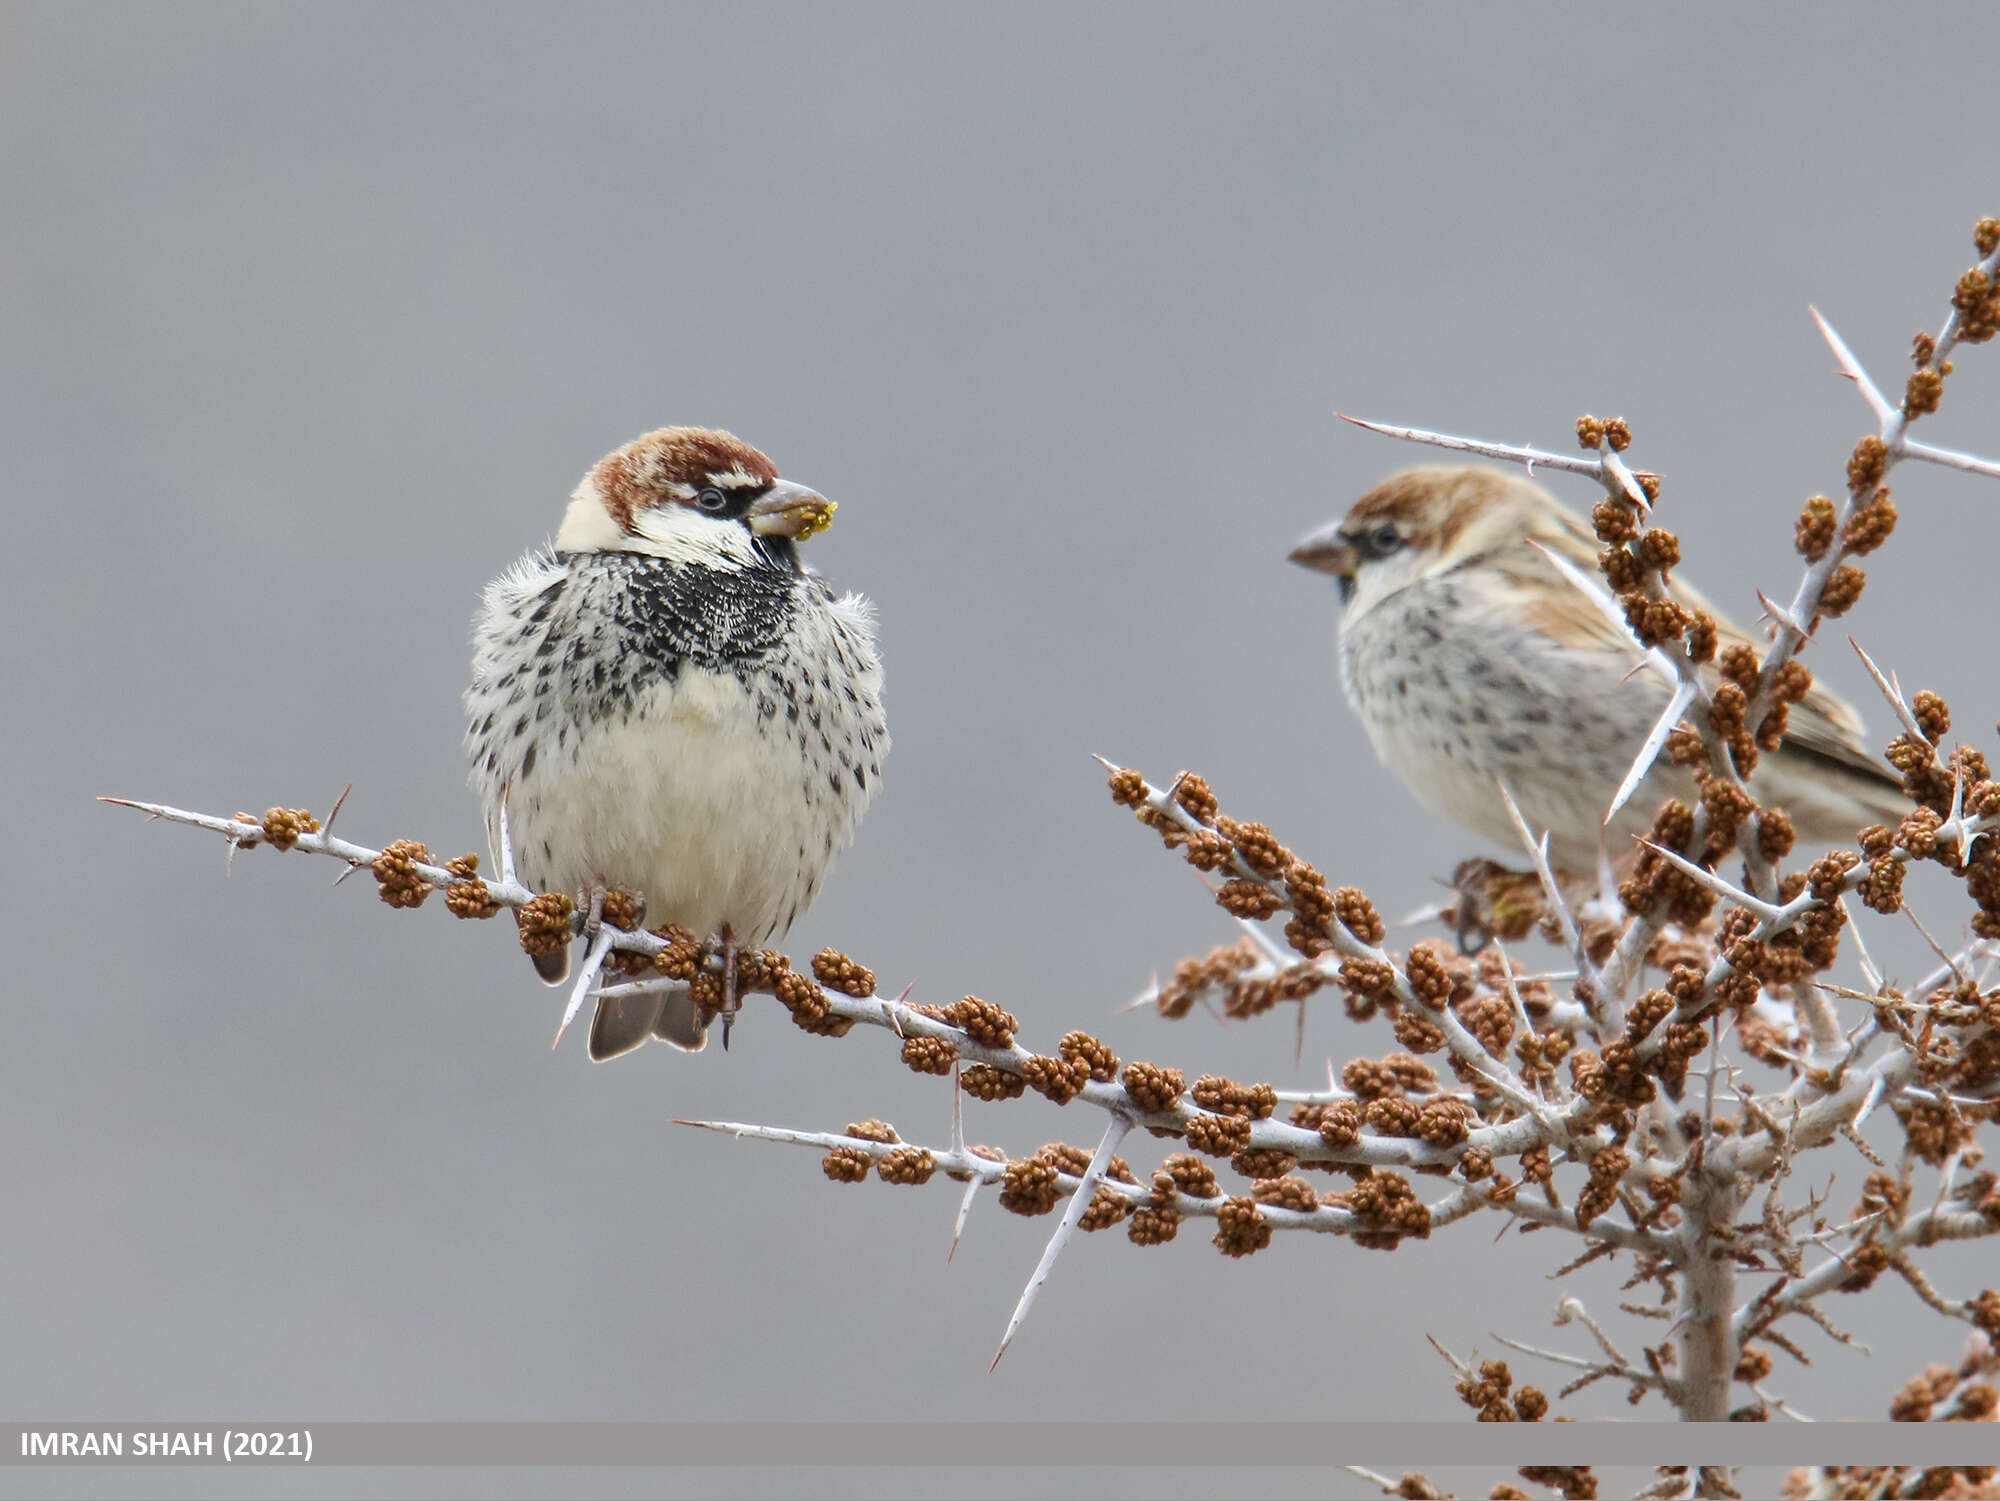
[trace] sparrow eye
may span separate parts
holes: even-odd
[[[1394,552],[1401,546],[1402,541],[1399,531],[1393,523],[1382,523],[1370,534],[1369,545],[1371,552],[1379,558]]]
[[[728,502],[723,492],[718,487],[710,486],[701,490],[696,498],[696,503],[701,509],[711,512],[720,512],[725,508]]]

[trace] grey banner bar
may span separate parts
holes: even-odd
[[[1681,1424],[1602,1422],[1553,1424],[1221,1422],[721,1422],[704,1423],[0,1423],[0,1465],[61,1467],[237,1464],[335,1466],[1019,1467],[1188,1466],[1311,1467],[1350,1463],[1381,1469],[1463,1464],[1971,1465],[2000,1463],[2000,1425],[1975,1423]]]

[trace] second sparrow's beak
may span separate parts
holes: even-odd
[[[1335,576],[1343,605],[1351,600],[1355,586],[1355,574],[1360,558],[1358,550],[1342,535],[1339,523],[1333,523],[1309,534],[1289,554],[1290,560],[1302,566]]]
[[[1325,527],[1308,535],[1289,554],[1290,560],[1305,567],[1351,581],[1359,561],[1359,553],[1342,535],[1337,524]]]
[[[779,536],[795,541],[802,541],[829,528],[836,504],[804,486],[778,479],[766,493],[748,507],[745,517],[752,532],[760,536]]]

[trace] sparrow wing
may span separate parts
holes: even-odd
[[[1901,778],[1868,750],[1865,723],[1847,701],[1815,682],[1801,701],[1791,706],[1785,738],[1785,749],[1854,775],[1900,797]],[[1560,588],[1530,587],[1524,578],[1522,596],[1535,602],[1523,611],[1531,622],[1558,639],[1595,644],[1635,653],[1640,649],[1626,630],[1607,616],[1602,604],[1562,577],[1560,570],[1539,552],[1520,566],[1541,570],[1535,581],[1562,584]],[[1560,525],[1540,530],[1533,539],[1594,580],[1600,579],[1597,563],[1599,545],[1593,532],[1574,514],[1564,509],[1552,516]],[[1677,576],[1669,576],[1668,592],[1679,604],[1702,611],[1715,622],[1721,647],[1742,644],[1761,650],[1762,646],[1692,585]]]

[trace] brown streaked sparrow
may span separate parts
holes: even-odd
[[[1694,801],[1695,781],[1663,755],[1606,830],[1603,817],[1671,695],[1671,683],[1647,666],[1639,643],[1551,561],[1544,548],[1596,579],[1598,544],[1589,526],[1525,476],[1478,466],[1427,466],[1394,474],[1356,502],[1344,519],[1310,534],[1290,555],[1293,561],[1336,577],[1342,600],[1338,653],[1345,693],[1379,757],[1426,807],[1488,838],[1517,847],[1520,841],[1495,783],[1504,781],[1534,833],[1549,832],[1551,863],[1578,876],[1598,870],[1601,850],[1622,858],[1668,796]],[[1786,809],[1800,838],[1815,843],[1850,841],[1860,826],[1880,820],[1895,824],[1910,808],[1896,775],[1867,753],[1861,719],[1847,702],[1816,685],[1792,708],[1781,749],[1760,757],[1749,784],[1760,802]],[[1669,587],[1679,602],[1712,616],[1724,647],[1750,638],[1676,576]]]
[[[733,952],[780,937],[807,907],[875,792],[888,747],[872,609],[859,595],[837,596],[796,558],[795,544],[829,525],[832,502],[781,477],[765,455],[724,431],[668,427],[633,440],[596,463],[575,490],[551,549],[532,551],[487,587],[475,623],[466,748],[497,860],[503,804],[519,879],[533,890],[601,894],[613,887],[643,896],[649,922],[672,922]],[[655,1036],[688,1051],[702,1048],[711,1016],[685,996],[599,1001],[588,1041],[592,1059],[613,1058]],[[545,982],[560,983],[568,972],[568,948],[534,960]]]

